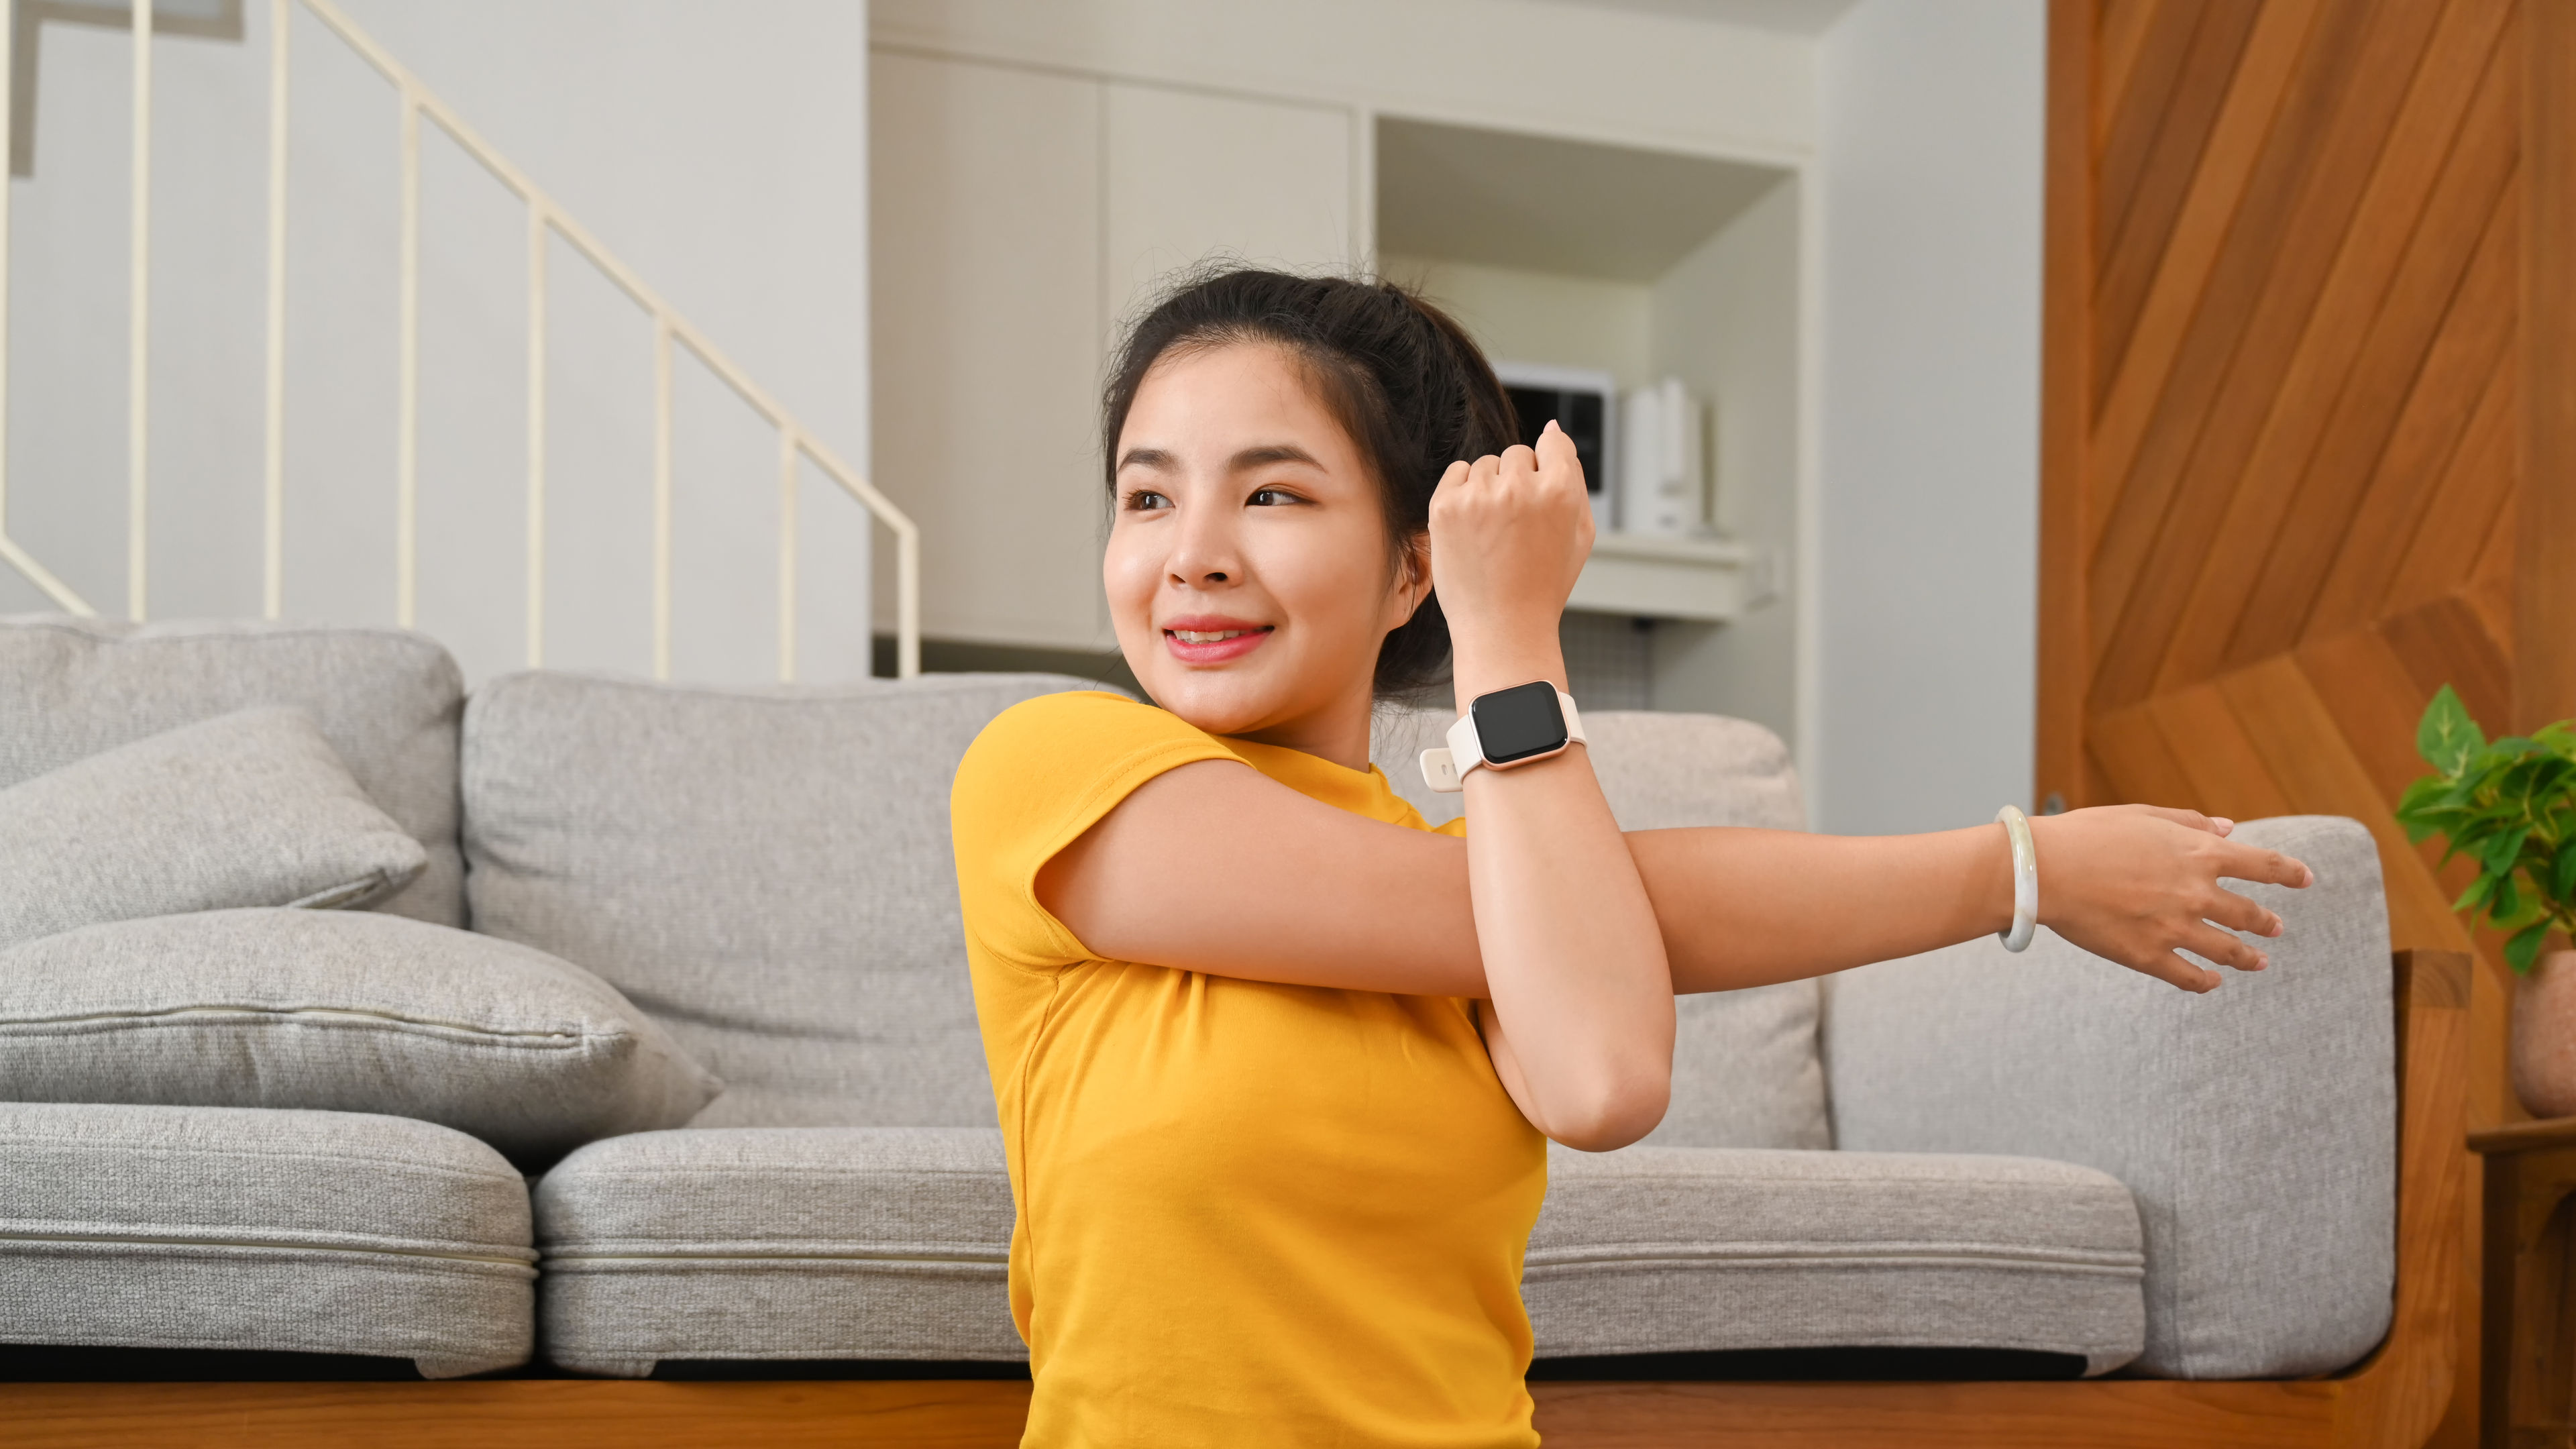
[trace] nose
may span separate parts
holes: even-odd
[[[1167,581],[1174,586],[1204,588],[1225,586],[1241,580],[1243,568],[1229,510],[1183,507],[1175,522],[1180,525],[1175,546],[1166,563]]]

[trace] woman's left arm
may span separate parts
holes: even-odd
[[[1626,1145],[1651,1131],[1668,1107],[1675,1020],[1673,989],[1655,906],[1581,745],[1508,770],[1474,769],[1466,776],[1468,894],[1486,989],[1480,1016],[1500,1080],[1530,1122],[1555,1141],[1593,1151]],[[1453,635],[1455,696],[1461,713],[1480,695],[1538,681],[1566,687],[1557,621],[1590,547],[1592,525],[1575,448],[1551,423],[1534,451],[1524,447],[1449,469],[1430,505],[1431,572]]]

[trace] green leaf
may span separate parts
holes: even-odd
[[[2455,900],[2451,908],[2455,912],[2470,912],[2483,905],[2492,893],[2498,877],[2482,874]]]
[[[2525,974],[2530,971],[2543,943],[2546,933],[2552,922],[2546,916],[2515,933],[2507,942],[2504,954],[2509,965],[2515,972]]]
[[[2412,782],[2404,793],[2393,815],[2408,832],[2410,843],[2420,843],[2434,833],[2448,830],[2463,814],[2462,808],[2448,799],[2450,784],[2443,776],[2427,775]]]
[[[2504,875],[2510,872],[2520,855],[2524,843],[2531,833],[2527,826],[2499,834],[2488,840],[2478,852],[2478,857],[2489,874]]]
[[[2435,808],[2434,803],[2448,792],[2449,782],[2439,775],[2426,775],[2413,780],[2402,793],[2397,813],[2402,817]]]
[[[2576,899],[2576,838],[2570,838],[2560,843],[2551,871],[2549,896],[2553,904],[2564,906]]]
[[[2503,874],[2492,877],[2497,883],[2489,899],[2487,910],[2490,918],[2500,923],[2517,915],[2523,905],[2514,875]]]
[[[2576,722],[2562,720],[2547,725],[2533,732],[2532,739],[2554,752],[2563,756],[2576,757]]]
[[[2420,757],[2445,775],[2460,775],[2472,754],[2484,747],[2484,739],[2453,688],[2445,683],[2429,702],[2419,723],[2417,742]]]

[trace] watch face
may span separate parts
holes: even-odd
[[[1485,760],[1500,765],[1547,754],[1567,746],[1568,736],[1554,685],[1543,681],[1481,695],[1472,702],[1471,711]]]

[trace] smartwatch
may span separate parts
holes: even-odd
[[[1420,755],[1420,767],[1430,790],[1451,794],[1462,790],[1465,775],[1479,766],[1504,769],[1560,754],[1572,744],[1587,740],[1574,699],[1544,680],[1480,695],[1447,732],[1448,748],[1427,749]]]

